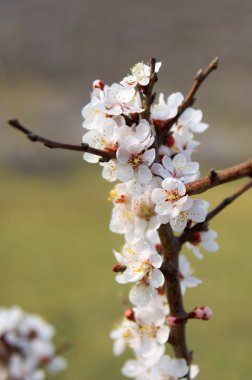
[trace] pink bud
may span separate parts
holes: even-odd
[[[202,306],[204,307],[197,307],[190,313],[189,314],[191,318],[199,319],[204,320],[208,320],[212,318],[213,313],[212,309],[206,306]]]
[[[94,89],[96,88],[100,88],[98,89],[103,90],[104,86],[104,82],[103,81],[98,79],[99,80],[95,80],[93,83],[93,87]]]
[[[126,270],[126,266],[122,266],[121,264],[113,264],[112,267],[112,271],[116,273],[124,272]]]
[[[203,318],[201,319],[205,320],[208,320],[212,318],[213,314],[213,313],[212,309],[206,306],[202,308],[202,309],[204,313]]]
[[[183,323],[184,319],[182,318],[172,316],[168,316],[167,319],[167,324],[171,327],[177,326],[179,324]]]

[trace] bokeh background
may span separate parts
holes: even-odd
[[[220,56],[220,67],[201,88],[196,106],[204,110],[204,121],[210,124],[210,129],[200,138],[202,142],[194,158],[201,161],[203,175],[210,167],[221,168],[248,159],[251,153],[252,85],[252,0],[159,0],[155,1],[145,0],[71,0],[0,0],[0,119],[1,123],[0,158],[1,197],[0,240],[1,259],[0,294],[0,305],[20,304],[28,311],[42,314],[58,327],[57,343],[68,341],[73,345],[66,355],[69,361],[69,369],[55,378],[80,380],[123,379],[119,369],[126,357],[117,359],[112,356],[108,333],[127,305],[127,290],[115,284],[111,270],[113,261],[112,249],[122,244],[122,239],[108,231],[111,207],[106,197],[111,186],[100,179],[100,169],[83,163],[81,154],[73,152],[53,151],[29,142],[6,125],[7,118],[17,117],[26,125],[39,133],[58,140],[79,143],[83,134],[80,110],[88,102],[92,81],[99,77],[107,83],[118,82],[129,70],[130,65],[153,56],[163,63],[157,90],[169,93],[179,90],[185,93],[191,84],[193,75],[216,56]],[[187,292],[185,301],[188,309],[207,304],[215,310],[215,317],[210,323],[191,322],[188,329],[190,348],[194,349],[196,363],[201,364],[200,380],[250,380],[252,371],[251,358],[252,317],[251,286],[251,194],[247,193],[214,221],[211,226],[219,232],[219,242],[221,249],[218,254],[205,254],[204,262],[199,262],[188,254],[197,276],[204,280],[203,285]],[[242,181],[211,190],[206,196],[213,206],[245,182]]]

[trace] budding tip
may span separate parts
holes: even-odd
[[[126,318],[131,321],[135,321],[135,314],[133,309],[127,309],[124,314],[125,318]]]

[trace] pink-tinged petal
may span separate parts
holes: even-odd
[[[152,264],[155,268],[160,268],[162,264],[163,260],[162,256],[155,252],[151,253],[151,254],[149,258]]]
[[[136,128],[136,138],[141,142],[142,142],[150,135],[150,131],[151,131],[149,123],[145,120],[141,120],[137,127]]]
[[[155,188],[152,192],[151,197],[152,201],[157,204],[161,204],[166,201],[167,196],[166,192],[162,189],[158,188]]]
[[[183,173],[184,169],[186,165],[186,160],[187,162],[185,155],[180,153],[175,156],[173,160],[173,164],[175,168],[177,173],[179,174]]]
[[[140,165],[138,169],[138,178],[140,182],[144,184],[148,184],[151,180],[152,178],[152,174],[150,169],[145,165]]]
[[[170,216],[173,211],[172,205],[171,202],[165,202],[161,204],[157,204],[155,208],[156,213],[157,213],[161,215],[168,215]]]
[[[180,208],[180,209],[184,211],[187,210],[192,207],[193,202],[192,199],[189,198],[188,195],[186,195],[182,197],[175,202],[176,206]]]
[[[150,286],[140,283],[136,283],[131,289],[129,295],[129,299],[132,304],[136,306],[145,306],[150,302],[151,296],[151,291]]]
[[[185,175],[186,173],[188,174],[197,173],[199,170],[199,163],[197,162],[191,162],[187,163],[184,169]]]
[[[126,149],[122,147],[119,147],[119,148],[116,153],[117,159],[120,164],[126,164],[130,158],[131,155],[129,151]]]
[[[196,200],[194,200],[192,208],[189,210],[188,211],[188,218],[193,221],[199,223],[203,222],[205,220],[206,216],[206,212],[203,208],[198,206],[196,202],[198,201]]]
[[[171,173],[173,173],[174,169],[173,164],[173,160],[172,162],[171,158],[166,155],[165,155],[162,160],[162,163],[165,168],[166,169]]]
[[[155,268],[151,271],[149,282],[150,280],[150,285],[154,287],[154,288],[158,288],[162,286],[164,283],[164,276],[162,272],[159,269]]]
[[[116,174],[115,172],[116,178],[117,178],[122,181],[128,181],[134,178],[134,171],[130,164],[122,165],[118,164],[116,170]]]
[[[152,173],[158,176],[162,175],[160,173],[160,169],[162,169],[162,165],[158,163],[154,163],[151,167],[151,169]]]
[[[122,374],[127,377],[132,378],[137,377],[139,372],[139,366],[137,361],[135,360],[128,360],[124,365],[122,369]]]
[[[168,326],[164,325],[160,327],[157,333],[156,338],[158,343],[160,344],[164,344],[168,341],[170,330]]]
[[[155,159],[155,149],[148,149],[150,150],[146,150],[142,156],[142,158],[147,165],[150,166],[153,162]]]

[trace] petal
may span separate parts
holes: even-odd
[[[162,160],[162,163],[165,168],[166,169],[171,173],[173,173],[174,169],[173,164],[173,160],[172,162],[171,158],[166,155],[165,155]]]
[[[190,126],[190,130],[195,133],[203,133],[209,126],[208,124],[204,123],[198,123]]]
[[[138,178],[141,183],[146,184],[150,182],[152,178],[152,174],[150,169],[145,165],[140,165],[138,169]]]
[[[91,163],[95,163],[99,162],[99,157],[96,155],[88,153],[85,152],[83,156],[83,159],[87,162]]]
[[[176,170],[176,171],[178,174],[183,173],[184,169],[184,168],[186,165],[186,158],[184,154],[178,154],[174,157],[173,162],[173,164]]]
[[[151,290],[149,286],[148,285],[144,285],[140,282],[139,282],[132,287],[129,294],[129,299],[132,304],[136,306],[145,306],[150,302],[151,296]]]
[[[130,164],[122,165],[118,164],[117,166],[115,175],[116,177],[117,178],[122,181],[128,181],[134,178],[134,171]]]
[[[151,197],[152,201],[157,204],[163,204],[161,203],[165,202],[167,196],[166,192],[162,189],[158,188],[155,188],[152,192]]]
[[[119,147],[119,148],[116,153],[117,159],[120,164],[126,164],[128,161],[131,155],[128,150],[122,147]]]
[[[152,164],[155,159],[155,149],[150,149],[146,151],[145,152],[142,156],[143,159],[145,163],[149,166]]]
[[[151,262],[152,265],[156,268],[160,268],[163,262],[163,260],[162,256],[155,252],[151,253],[151,254],[149,258]]]
[[[138,363],[136,360],[128,360],[124,365],[121,371],[122,371],[122,374],[127,377],[133,378],[137,376],[139,372],[139,368]]]
[[[151,284],[154,288],[158,288],[161,287],[164,283],[164,276],[162,272],[159,269],[155,268],[151,271],[150,278],[150,286]]]
[[[160,327],[157,333],[156,338],[158,343],[160,344],[164,344],[168,341],[170,330],[168,326],[164,325]]]

